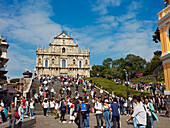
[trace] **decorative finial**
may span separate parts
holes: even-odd
[[[71,36],[72,38],[72,33]]]
[[[50,40],[50,43],[52,43],[52,37]]]
[[[39,49],[39,45],[37,45],[37,51]]]
[[[43,50],[43,46],[42,44],[42,48]]]

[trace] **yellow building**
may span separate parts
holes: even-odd
[[[166,1],[169,3],[165,4],[165,9],[164,9],[160,12],[156,15],[158,15],[158,19],[157,24],[159,25],[160,33],[161,44],[162,54],[160,58],[163,61],[164,73],[165,80],[166,90],[165,94],[168,95],[170,95],[170,0]]]

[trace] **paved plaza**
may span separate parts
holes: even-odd
[[[45,117],[42,115],[37,115],[36,117],[36,121],[37,121],[35,125],[34,124],[33,128],[55,128],[53,127],[62,128],[77,128],[77,125],[72,123],[68,123],[69,121],[69,117],[70,116],[66,115],[67,123],[64,124],[59,122],[59,119],[54,119],[54,116],[51,116]],[[170,118],[167,118],[163,117],[163,114],[157,114],[157,115],[159,119],[159,120],[157,123],[155,120],[154,124],[154,128],[169,128],[170,126]],[[123,115],[125,116],[121,116],[121,128],[133,128],[132,123],[131,121],[128,125],[125,121],[125,120],[130,117]],[[92,115],[91,113],[90,118],[90,128],[96,128],[96,119],[93,113]]]

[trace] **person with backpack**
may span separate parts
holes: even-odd
[[[61,112],[60,121],[62,123],[66,123],[65,119],[66,107],[66,103],[64,97],[61,101],[61,110],[60,108]]]
[[[102,109],[103,111],[103,106],[101,101],[101,97],[98,97],[98,99],[96,99],[97,101],[94,106],[94,108],[96,111],[96,116],[97,124],[97,128],[100,128],[98,127],[102,126],[100,127],[103,128],[103,114]],[[101,121],[101,125],[100,124],[99,126],[99,121]]]
[[[78,126],[78,128],[84,128],[84,123],[82,114],[81,109],[82,97],[79,97],[77,101],[77,106],[75,103],[76,107],[75,110],[76,108],[75,122]]]
[[[85,128],[89,128],[89,118],[90,108],[90,104],[88,103],[88,99],[85,99],[86,109],[86,114],[84,120],[84,124]]]
[[[125,121],[128,122],[131,120],[133,120],[134,128],[138,128],[136,127],[141,128],[146,128],[147,122],[147,113],[144,106],[140,103],[141,99],[140,96],[138,96],[134,95],[133,98],[134,101],[136,105],[134,108],[134,112],[133,113],[130,117],[130,118]]]

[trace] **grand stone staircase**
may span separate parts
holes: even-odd
[[[32,85],[30,90],[30,94],[32,97],[33,91],[33,90],[36,91],[37,94],[39,90],[39,86],[41,85],[40,81],[36,80],[35,79],[32,83]],[[54,89],[56,93],[54,94],[55,98],[57,98],[61,99],[63,97],[60,97],[59,92],[60,88],[61,90],[61,85],[59,81],[57,82],[55,82],[55,84]],[[42,115],[43,113],[43,109],[41,104],[37,103],[36,102],[34,111],[36,115]],[[79,95],[80,97],[84,98],[84,93],[82,91],[82,87],[84,86],[80,85],[78,89]],[[87,93],[89,97],[89,103],[91,103],[91,99],[92,101],[91,96],[90,90],[91,89],[87,90]],[[72,92],[73,97],[75,94],[74,94],[76,90],[76,87],[70,87]],[[99,96],[99,91],[97,88],[96,91],[97,96]],[[51,91],[52,83],[50,83],[49,87],[49,91],[50,89]],[[66,95],[65,93],[64,98]],[[105,92],[104,95],[106,94]]]

